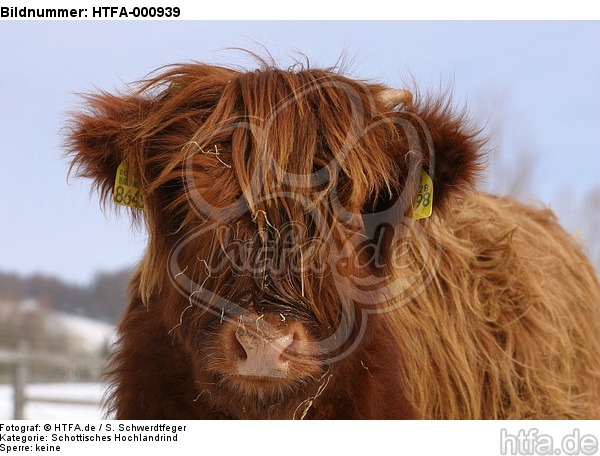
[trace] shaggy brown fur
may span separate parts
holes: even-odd
[[[118,418],[583,418],[600,417],[600,293],[596,274],[578,245],[561,228],[551,212],[473,191],[473,183],[480,169],[482,141],[445,99],[417,99],[415,105],[386,106],[382,100],[383,86],[349,79],[329,70],[264,68],[247,72],[200,64],[171,66],[124,95],[99,94],[86,97],[88,110],[74,115],[67,143],[78,174],[93,179],[106,200],[111,194],[118,164],[125,161],[142,183],[145,211],[133,210],[135,218],[145,221],[149,236],[148,249],[131,285],[131,301],[120,324],[120,342],[112,363],[110,408]],[[293,334],[293,342],[282,355],[288,358],[283,379],[242,375],[239,366],[246,356],[240,346],[240,330],[268,344],[272,335]],[[434,179],[433,217],[416,221],[409,217],[423,169]]]

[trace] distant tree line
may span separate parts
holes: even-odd
[[[66,283],[59,278],[38,274],[26,277],[11,273],[0,272],[0,300],[13,301],[35,300],[43,307],[48,309],[87,316],[111,323],[117,322],[127,303],[127,288],[132,272],[129,268],[109,273],[98,273],[93,279],[89,285],[83,286]]]

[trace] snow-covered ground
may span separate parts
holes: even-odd
[[[41,402],[27,402],[25,408],[25,419],[83,420],[103,419],[103,412],[99,406],[90,405],[45,403]],[[95,401],[99,404],[104,393],[102,384],[90,383],[65,383],[63,384],[50,384],[30,385],[26,386],[26,395],[40,397],[63,399],[74,399]],[[11,385],[0,385],[0,420],[13,419],[13,390]]]
[[[69,334],[73,338],[77,340],[79,347],[87,351],[101,350],[109,344],[114,343],[115,333],[115,329],[112,325],[96,320],[85,317],[62,313],[58,313],[56,317],[60,324]]]
[[[111,324],[83,316],[54,311],[46,309],[34,299],[27,299],[20,302],[0,300],[0,325],[18,325],[32,314],[42,318],[45,322],[45,330],[60,336],[64,336],[75,344],[79,352],[103,352],[107,346],[113,343],[115,339],[115,327]]]
[[[26,401],[24,414],[26,419],[93,420],[103,418],[104,413],[99,406],[103,395],[103,385],[96,383],[66,383],[70,380],[65,378],[65,383],[41,384],[30,384],[25,387],[25,394],[29,397],[93,401],[99,405],[61,404],[48,402]],[[48,322],[47,327],[49,331],[54,331],[67,338],[76,353],[81,357],[89,356],[94,357],[102,357],[108,346],[114,342],[115,338],[114,326],[106,323],[85,317],[57,312],[48,312],[44,314]],[[35,300],[27,300],[19,303],[13,302],[0,302],[0,321],[7,325],[16,316],[43,310]],[[11,384],[0,384],[0,419],[13,419],[13,388]]]

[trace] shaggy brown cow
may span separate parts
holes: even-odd
[[[600,418],[600,297],[597,275],[577,244],[565,233],[550,210],[529,207],[510,199],[481,194],[472,189],[482,161],[482,141],[444,97],[411,97],[410,93],[350,79],[330,70],[295,68],[284,70],[265,64],[260,70],[246,72],[201,64],[168,67],[127,93],[86,96],[87,109],[73,115],[67,146],[79,175],[93,179],[104,198],[132,206],[135,219],[146,223],[149,245],[131,285],[131,300],[119,327],[120,339],[109,376],[112,386],[110,408],[117,418],[163,419],[220,418]]]

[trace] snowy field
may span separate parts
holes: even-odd
[[[78,348],[79,352],[94,354],[99,353],[114,341],[114,326],[88,318],[60,313],[51,314],[51,327],[65,335]],[[91,420],[103,418],[103,412],[98,405],[62,404],[48,402],[26,401],[24,414],[26,419]],[[95,402],[100,405],[104,391],[103,385],[96,383],[54,383],[52,384],[30,384],[25,387],[26,396],[59,399],[82,400]],[[13,389],[11,384],[0,384],[0,419],[13,419]],[[20,304],[21,308],[36,308],[37,304],[31,300]],[[11,309],[5,305],[0,307],[7,312]]]
[[[25,418],[40,420],[92,420],[104,418],[103,413],[99,406],[72,404],[61,404],[37,402],[27,402],[25,408]],[[61,399],[65,398],[100,402],[104,391],[102,385],[93,383],[67,383],[63,384],[57,384],[27,385],[26,394],[30,396]],[[0,420],[13,419],[13,391],[11,385],[0,385]]]
[[[115,341],[115,328],[110,324],[81,316],[57,312],[46,315],[49,330],[56,331],[65,337],[77,349],[78,356],[85,357],[87,353],[92,357],[99,357]],[[104,386],[98,383],[69,383],[70,379],[65,379],[65,383],[32,384],[25,386],[25,394],[29,397],[91,401],[100,404],[104,391]],[[86,420],[103,419],[103,412],[98,405],[62,404],[48,402],[26,401],[24,413],[26,419]],[[29,299],[21,302],[6,302],[0,301],[0,323],[7,324],[11,317],[21,312],[33,312],[41,310],[39,304],[34,300]],[[0,420],[13,419],[13,389],[11,384],[0,384]]]
[[[26,419],[43,420],[92,420],[105,418],[100,406],[104,392],[104,386],[99,383],[73,383],[71,378],[65,378],[64,383],[29,384],[24,387],[26,397],[60,400],[81,400],[97,404],[98,405],[78,404],[63,404],[51,402],[26,401],[24,415]],[[75,357],[85,360],[88,355],[90,359],[101,360],[107,350],[115,341],[115,329],[113,325],[86,317],[58,312],[43,313],[46,321],[47,330],[56,332],[67,340]],[[37,301],[31,299],[18,302],[0,300],[0,324],[7,325],[13,320],[29,313],[46,312]],[[14,396],[12,384],[0,384],[0,420],[14,419]]]
[[[71,335],[76,341],[78,346],[82,349],[89,351],[101,350],[102,348],[115,342],[115,330],[114,326],[109,324],[86,317],[73,315],[62,313],[58,313],[56,318],[60,323],[58,326]]]

